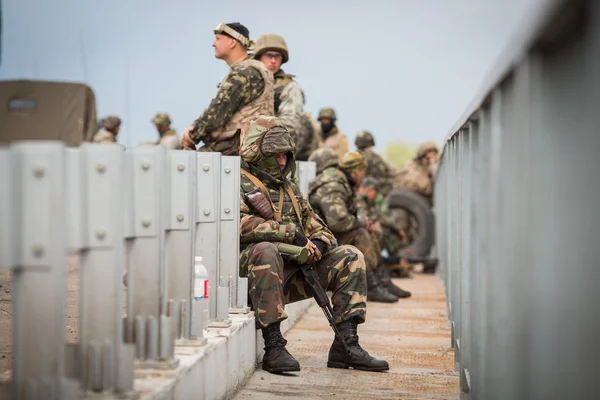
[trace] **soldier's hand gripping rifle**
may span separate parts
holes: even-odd
[[[335,334],[342,343],[347,352],[349,352],[348,347],[335,324],[335,317],[328,297],[320,282],[318,274],[313,264],[308,264],[309,252],[307,248],[279,242],[274,243],[280,253],[288,258],[297,262],[304,276],[305,280],[311,288],[312,294],[317,303],[322,310],[324,314]]]

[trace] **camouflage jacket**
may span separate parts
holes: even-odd
[[[409,160],[400,171],[397,178],[394,183],[394,187],[397,188],[405,189],[414,191],[431,200],[433,192],[433,182],[430,169],[415,160]]]
[[[265,83],[260,71],[251,66],[238,63],[232,66],[228,77],[224,82],[220,84],[217,94],[208,107],[196,120],[193,124],[194,128],[190,134],[191,139],[197,143],[207,137],[207,135],[216,130],[225,126],[231,119],[237,110],[257,99],[262,95],[265,87]]]
[[[307,112],[302,114],[300,123],[301,124],[296,143],[296,159],[300,161],[307,161],[313,151],[319,147],[319,141],[318,134],[319,130],[318,123],[315,121],[310,113]]]
[[[174,130],[170,129],[162,134],[156,144],[164,147],[168,149],[183,149],[181,142],[177,134]]]
[[[384,161],[382,157],[370,148],[368,148],[363,150],[367,164],[367,168],[365,173],[365,177],[373,177],[378,183],[378,190],[383,196],[387,196],[392,186],[392,179],[394,175],[394,171],[392,167]]]
[[[348,232],[363,226],[358,217],[358,211],[356,205],[356,192],[346,174],[338,168],[332,167],[326,169],[309,183],[309,200],[318,215],[324,220],[331,231],[335,234],[339,234]]]
[[[117,142],[115,134],[104,129],[101,129],[95,134],[93,138],[93,142],[100,143],[115,143]]]
[[[361,194],[357,195],[357,205],[359,212],[367,217],[370,221],[375,222],[380,222],[384,226],[392,226],[392,222],[390,217],[383,213],[378,202],[380,195],[373,201],[369,201],[367,197]]]
[[[334,150],[338,153],[339,158],[341,159],[345,153],[349,151],[348,145],[348,141],[346,135],[335,125],[324,140],[323,138],[323,134],[319,126],[319,132],[320,142],[319,147],[326,147],[330,148]]]
[[[288,75],[281,69],[273,75],[275,79],[274,92],[274,107],[276,115],[284,126],[288,129],[295,141],[301,128],[301,117],[303,113],[304,105],[304,100],[302,90],[295,80],[293,75]]]
[[[241,178],[240,201],[240,241],[242,250],[250,244],[261,242],[277,242],[292,243],[296,229],[302,229],[305,236],[311,240],[318,239],[327,244],[329,250],[337,246],[337,242],[334,236],[319,217],[315,213],[295,182],[287,178],[275,178],[242,160],[242,168],[254,175],[264,184],[274,205],[278,207],[282,185],[289,185],[292,189],[300,208],[302,220],[300,224],[292,202],[284,187],[283,193],[284,197],[281,214],[281,223],[273,219],[265,220],[249,203],[245,195],[256,188],[255,184],[242,173]],[[285,172],[284,176],[289,175]]]

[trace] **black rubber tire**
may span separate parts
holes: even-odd
[[[424,197],[415,192],[402,189],[393,189],[388,196],[388,205],[389,209],[402,208],[406,210],[416,218],[419,229],[413,242],[400,250],[404,253],[416,256],[428,256],[435,240],[435,222],[434,215],[428,202]]]

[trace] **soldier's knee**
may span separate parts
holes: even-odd
[[[273,243],[269,242],[261,242],[257,244],[256,244],[254,248],[254,251],[260,253],[262,257],[263,256],[273,256],[275,257],[279,256],[279,252],[277,248]]]
[[[356,263],[360,265],[360,268],[364,269],[365,267],[364,255],[359,249],[354,246],[350,245],[342,245],[337,248],[343,255],[344,261],[345,259],[345,264],[352,263]]]

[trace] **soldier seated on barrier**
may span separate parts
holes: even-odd
[[[241,244],[240,263],[240,276],[248,276],[249,295],[256,317],[256,327],[261,329],[265,344],[262,368],[272,373],[280,373],[300,370],[299,364],[286,349],[287,341],[281,336],[280,323],[287,318],[285,304],[309,298],[311,291],[298,266],[281,254],[274,243],[280,242],[306,247],[310,253],[309,262],[315,266],[324,289],[331,291],[335,321],[341,337],[336,336],[330,349],[327,366],[333,368],[352,368],[370,371],[381,371],[390,369],[387,362],[370,356],[359,344],[357,333],[357,325],[365,321],[366,309],[366,278],[363,254],[352,246],[338,246],[335,237],[313,210],[292,178],[295,168],[295,144],[291,135],[276,117],[260,116],[245,123],[242,129],[240,152],[242,167],[240,201],[241,213],[240,240]]]

